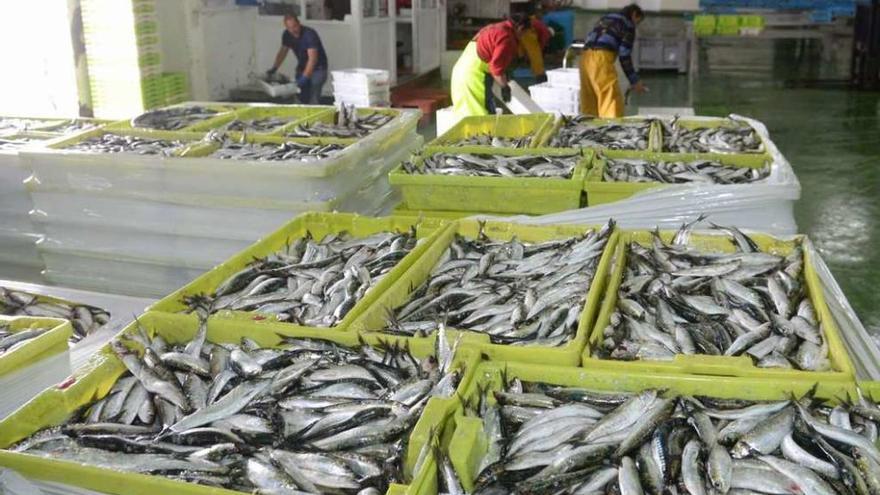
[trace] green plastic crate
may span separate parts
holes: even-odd
[[[475,220],[459,220],[439,232],[423,255],[401,276],[377,298],[350,325],[349,330],[361,332],[381,332],[386,326],[390,312],[408,302],[412,292],[426,280],[457,234],[474,240],[478,235],[482,224],[484,233],[491,239],[506,241],[515,237],[522,242],[530,243],[561,239],[581,235],[590,228],[600,228],[595,226],[567,225],[531,226],[491,221],[483,223]],[[494,359],[575,366],[580,363],[581,355],[596,316],[610,265],[612,253],[618,238],[617,233],[612,233],[598,264],[596,273],[589,287],[575,337],[565,345],[557,347],[537,346],[513,346],[490,343],[486,334],[457,329],[452,330],[474,335],[484,339],[484,343],[478,345],[480,351]],[[418,236],[423,238],[436,234],[439,227],[443,226],[437,219],[437,225],[425,224],[418,229]]]
[[[68,347],[68,341],[74,332],[71,324],[68,320],[53,318],[21,317],[13,317],[0,315],[0,324],[7,326],[14,333],[36,328],[46,328],[50,330],[37,337],[23,343],[13,351],[0,354],[0,376],[14,372],[48,357],[64,352]]]
[[[519,138],[527,136],[532,137],[529,147],[537,147],[543,140],[553,121],[553,114],[529,114],[524,115],[470,116],[462,119],[446,132],[429,143],[428,146],[449,146],[461,140],[482,134],[487,134],[503,138]],[[486,147],[494,150],[496,147]]]
[[[603,332],[617,306],[618,290],[625,272],[629,242],[636,242],[644,246],[651,246],[652,234],[647,231],[623,231],[615,250],[613,267],[608,273],[607,288],[596,323],[583,354],[583,368],[600,369],[622,373],[667,373],[675,375],[705,375],[761,378],[783,380],[844,381],[853,379],[854,370],[840,335],[826,303],[819,279],[808,251],[804,250],[804,278],[807,294],[811,300],[829,347],[829,357],[833,371],[823,372],[758,368],[748,356],[676,355],[672,361],[654,361],[650,360],[624,361],[596,358],[592,356],[592,349],[599,345],[604,338]],[[710,252],[735,252],[734,246],[727,235],[692,234],[688,245]],[[784,241],[765,235],[752,234],[751,238],[755,241],[761,251],[784,256],[793,251],[796,241]],[[672,241],[675,231],[663,231],[660,237],[667,242]]]
[[[300,216],[229,259],[182,288],[154,304],[148,310],[177,313],[188,309],[183,301],[185,297],[200,294],[210,294],[227,279],[258,258],[264,257],[281,249],[291,241],[311,233],[314,239],[320,239],[328,234],[346,231],[356,237],[363,237],[385,231],[406,231],[418,225],[420,219],[408,217],[390,217],[374,218],[342,213],[307,213]],[[430,236],[427,240],[419,244],[374,286],[368,290],[364,296],[333,330],[347,331],[351,323],[416,262],[432,245],[434,237]],[[225,311],[212,315],[212,318],[236,319],[256,322],[252,328],[259,329],[261,324],[275,322],[275,318],[251,312]],[[439,228],[434,232],[441,235],[448,226],[446,222],[434,223]],[[306,329],[310,328],[283,322],[284,326],[296,329]]]
[[[816,396],[835,404],[853,390],[852,384],[847,382],[816,382],[808,380],[780,380],[745,378],[686,376],[661,373],[616,372],[605,370],[579,369],[511,362],[483,362],[478,367],[463,398],[463,402],[473,401],[479,396],[481,389],[498,390],[502,385],[502,376],[512,379],[517,378],[523,381],[609,392],[638,392],[648,389],[663,389],[666,395],[694,395],[764,401],[789,399],[792,393],[801,396],[817,385]],[[487,451],[488,443],[480,418],[463,416],[463,411],[459,408],[452,420],[454,432],[447,451],[466,492],[472,491],[479,464]],[[488,394],[488,400],[494,402],[493,394]]]
[[[60,424],[83,406],[107,395],[125,369],[107,344],[95,353],[83,367],[75,371],[68,386],[47,389],[0,423],[0,448],[4,449],[44,428]],[[237,492],[175,481],[162,477],[110,470],[73,462],[43,458],[29,454],[0,450],[0,465],[17,471],[26,476],[47,481],[59,482],[114,495],[151,495],[157,493],[200,495],[241,494]],[[299,329],[277,324],[263,327],[271,331],[255,331],[253,324],[227,320],[208,321],[207,341],[218,343],[239,343],[244,336],[265,347],[277,347],[283,337],[319,338],[345,346],[356,346],[362,342],[372,346],[380,345],[380,338],[336,331]],[[439,431],[457,407],[459,401],[455,397],[447,399],[431,398],[410,434],[404,467],[404,477],[413,480],[413,486],[395,485],[393,493],[430,493],[421,487],[430,486],[425,469],[413,479],[412,471],[422,445],[429,440],[431,431]],[[193,316],[148,313],[139,317],[138,321],[149,333],[162,335],[169,344],[191,339],[199,328],[198,320]],[[463,375],[458,391],[463,391],[468,385],[480,357],[472,351],[460,347],[452,367],[461,370]],[[407,338],[381,337],[382,342],[395,341],[407,347],[417,359],[434,355],[435,338]],[[122,333],[135,333],[137,323],[131,323]],[[431,461],[424,466],[430,468]]]
[[[725,118],[721,118],[705,120],[700,120],[681,118],[676,121],[681,128],[690,129],[700,129],[724,127],[731,128],[751,127],[744,123]],[[773,159],[768,152],[768,143],[755,132],[762,144],[761,149],[757,151],[750,152],[725,154],[725,156],[746,155],[762,155],[768,160]],[[654,150],[659,152],[668,153],[663,148],[664,145],[663,140],[664,133],[662,125],[658,122],[656,125],[657,132]]]
[[[437,175],[421,175],[405,173],[401,164],[388,175],[390,183],[400,189],[405,207],[412,210],[473,211],[496,214],[545,214],[581,208],[582,187],[592,155],[591,151],[580,151],[583,157],[576,166],[570,179],[548,178],[478,177]],[[465,147],[451,148],[428,148],[419,156],[414,157],[413,164],[419,168],[426,157],[439,153],[468,154],[487,153],[508,156],[563,156],[576,154],[578,150],[545,148],[531,148],[523,150],[503,148]]]
[[[537,147],[550,147],[552,138],[558,133],[565,123],[566,119],[560,115],[551,125],[548,131],[544,133],[544,136],[539,143]],[[633,151],[659,151],[662,142],[658,141],[660,134],[660,127],[658,122],[653,121],[649,133],[647,147],[645,150],[630,150]],[[618,119],[606,119],[596,118],[589,121],[597,127],[609,124],[622,124],[636,122],[642,122],[651,119],[629,117]],[[601,146],[596,146],[595,149],[605,149]]]
[[[421,218],[433,218],[449,220],[455,220],[472,216],[481,215],[484,213],[469,211],[451,211],[429,210],[410,210],[401,204],[392,211],[393,215],[414,217]]]
[[[693,22],[694,33],[698,36],[710,36],[715,33],[717,18],[713,15],[695,15]]]
[[[717,15],[716,34],[727,36],[734,36],[739,34],[740,21],[737,15]]]
[[[588,205],[592,206],[619,201],[630,197],[640,192],[651,189],[668,187],[674,185],[657,182],[610,182],[604,180],[604,170],[608,159],[640,159],[654,161],[682,161],[715,160],[725,164],[739,167],[760,168],[768,162],[763,155],[735,155],[654,153],[607,150],[596,155],[584,182]]]
[[[109,125],[103,127],[76,134],[65,139],[55,141],[47,147],[57,150],[63,150],[75,144],[88,139],[106,134],[110,134],[132,136],[144,138],[174,141],[181,141],[189,144],[194,147],[199,146],[202,134],[172,131],[161,131],[145,129],[140,129],[116,130],[110,129]],[[184,145],[181,149],[177,150],[176,154],[184,152],[189,147]]]
[[[236,119],[245,120],[259,119],[271,117],[284,118],[290,122],[278,127],[271,131],[264,133],[250,132],[246,134],[280,136],[280,130],[290,125],[298,123],[310,118],[315,118],[333,112],[332,108],[324,106],[315,106],[295,105],[293,106],[251,107],[247,107],[233,111],[202,122],[191,127],[192,131],[204,131],[222,128]],[[349,140],[345,142],[353,142]]]

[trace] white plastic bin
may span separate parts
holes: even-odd
[[[580,88],[580,74],[578,68],[560,68],[549,70],[546,73],[548,79],[547,83],[551,86],[557,87]]]

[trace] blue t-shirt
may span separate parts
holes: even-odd
[[[327,56],[320,38],[315,30],[309,27],[303,26],[299,38],[294,37],[288,30],[283,30],[282,41],[282,45],[291,49],[297,57],[297,61],[296,74],[302,73],[305,68],[308,61],[307,49],[313,48],[318,51],[318,60],[315,69],[327,69],[328,65]]]

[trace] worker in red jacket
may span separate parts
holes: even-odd
[[[493,81],[503,88],[509,87],[505,71],[519,54],[519,39],[525,30],[531,25],[530,20],[525,14],[513,14],[504,21],[486,26],[479,31],[473,40],[469,42],[453,69],[451,77],[451,94],[454,112],[459,116],[484,115],[494,112],[494,102],[491,91]]]

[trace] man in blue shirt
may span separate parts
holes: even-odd
[[[620,12],[603,16],[588,35],[585,42],[585,48],[580,61],[581,93],[581,113],[606,118],[618,118],[624,115],[624,100],[619,87],[617,74],[614,64],[618,57],[622,67],[630,83],[632,90],[638,93],[644,93],[647,89],[640,80],[632,62],[631,55],[636,33],[636,27],[644,18],[644,13],[639,6],[633,4],[626,7]]]
[[[295,80],[300,89],[299,103],[308,104],[318,104],[322,88],[327,79],[328,64],[327,56],[320,38],[314,29],[302,25],[296,15],[287,13],[284,17],[284,29],[282,36],[282,44],[275,58],[275,62],[272,68],[267,71],[267,75],[272,76],[285,60],[288,50],[292,50],[297,58]]]

